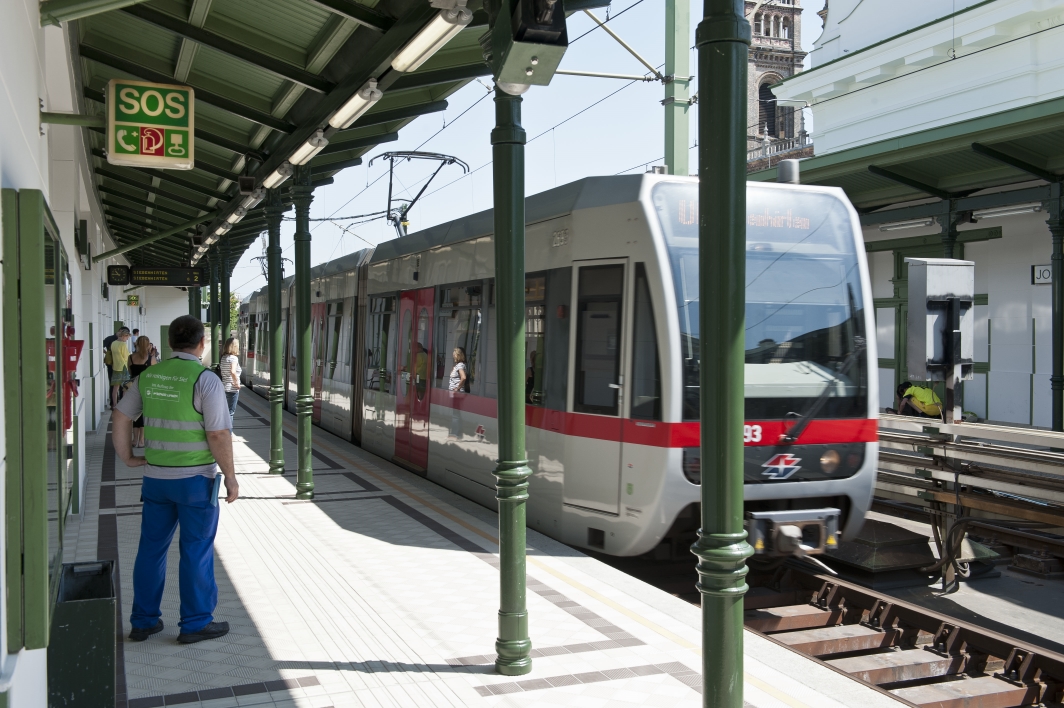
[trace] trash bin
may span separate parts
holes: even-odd
[[[115,707],[116,627],[116,607],[112,559],[90,562],[63,564],[57,600],[52,619],[47,657],[48,669],[49,703],[50,708],[111,708]]]

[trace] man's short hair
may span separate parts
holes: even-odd
[[[134,335],[139,334],[140,330],[136,328],[135,327],[132,331],[132,332]]]
[[[196,348],[205,337],[205,328],[200,320],[190,315],[183,315],[170,322],[168,337],[170,348],[174,350],[184,350]]]
[[[906,381],[901,384],[897,387],[897,394],[900,396],[904,396],[906,391],[914,385],[910,382]]]

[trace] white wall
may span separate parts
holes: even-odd
[[[965,383],[965,409],[995,421],[1049,427],[1051,423],[1050,373],[1052,369],[1051,310],[1051,285],[1031,285],[1031,266],[1050,263],[1051,239],[1043,212],[985,220],[961,230],[998,226],[1002,227],[1002,238],[964,244],[964,258],[975,262],[976,293],[988,295],[988,305],[976,307],[975,358],[977,362],[990,362],[990,373]],[[892,297],[893,253],[880,252],[868,255],[873,294],[877,298]],[[880,357],[891,358],[893,350],[894,330],[893,311],[876,311]],[[865,230],[865,241],[936,234],[936,227],[885,234],[873,227]],[[893,370],[880,370],[881,407],[893,406]]]

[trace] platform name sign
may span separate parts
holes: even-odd
[[[194,93],[191,87],[112,78],[107,85],[107,161],[113,165],[188,170],[194,168]]]
[[[107,281],[109,285],[152,286],[150,285],[180,287],[201,286],[207,283],[207,274],[205,270],[200,268],[173,267],[167,268],[132,267],[121,265],[113,265],[107,267]]]

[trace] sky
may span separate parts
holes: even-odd
[[[380,211],[387,207],[387,161],[370,162],[375,155],[390,151],[422,150],[453,155],[471,166],[467,176],[458,165],[444,167],[409,215],[411,233],[492,207],[492,176],[490,132],[495,122],[489,79],[471,82],[448,98],[447,111],[418,118],[400,132],[399,141],[381,145],[363,157],[363,164],[338,173],[333,184],[316,189],[310,218],[333,220],[312,222],[311,264],[316,265],[397,237],[393,225],[383,220],[358,223],[345,217]],[[522,123],[528,137],[525,153],[527,194],[533,194],[589,176],[646,172],[649,165],[663,165],[664,135],[663,86],[659,83],[557,75],[548,87],[533,87],[523,96]],[[647,72],[638,61],[582,12],[568,17],[570,44],[560,68],[637,75]],[[612,0],[609,27],[653,65],[664,64],[664,0]],[[243,298],[265,285],[261,262],[255,259],[265,255],[265,234],[244,253],[231,278],[232,291]],[[396,166],[394,192],[411,199],[437,164],[414,161]],[[803,1],[802,46],[808,53],[821,31],[821,20],[815,13],[823,8],[824,0]],[[283,257],[292,259],[293,221],[282,222]],[[702,7],[698,0],[691,1],[691,48]],[[690,112],[691,146],[697,136],[697,104]],[[599,19],[606,19],[606,9],[594,10]],[[293,273],[291,261],[284,263],[286,275]],[[696,56],[691,50],[691,68],[695,74]],[[693,172],[698,159],[692,150],[691,163]]]

